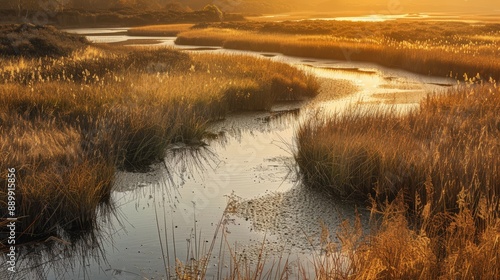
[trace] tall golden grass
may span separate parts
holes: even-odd
[[[364,279],[495,279],[499,276],[500,200],[500,163],[499,158],[500,114],[500,91],[495,84],[466,85],[442,95],[430,96],[423,101],[419,109],[404,115],[388,112],[356,110],[329,118],[320,117],[312,118],[299,129],[297,159],[304,180],[310,187],[321,188],[343,198],[355,199],[372,203],[372,214],[380,219],[371,233],[362,237],[358,229],[350,227],[352,233],[340,235],[341,242],[330,245],[338,254],[330,259],[321,258],[316,261],[322,266],[325,261],[333,268],[320,273],[326,279],[340,271],[346,272],[341,278]],[[346,258],[348,273],[331,263],[337,263],[339,253]]]
[[[267,110],[275,101],[311,97],[316,94],[318,87],[314,79],[293,67],[256,58],[234,56],[190,55],[168,49],[111,48],[104,46],[87,48],[68,57],[31,59],[19,58],[0,59],[0,153],[3,159],[0,164],[1,174],[0,184],[6,183],[7,168],[17,168],[18,186],[16,193],[19,236],[19,241],[56,233],[61,229],[67,231],[94,228],[98,210],[108,204],[116,168],[138,171],[144,170],[152,163],[163,159],[168,145],[173,142],[200,143],[205,134],[206,125],[212,120],[222,118],[229,112],[239,110]],[[1,209],[6,209],[7,196],[6,189],[0,190]]]
[[[483,199],[498,206],[500,169],[498,137],[500,133],[499,105],[499,89],[493,85],[464,86],[441,96],[430,96],[422,102],[419,109],[401,116],[397,113],[354,109],[349,113],[337,115],[331,118],[314,118],[302,126],[298,133],[298,147],[297,160],[306,179],[310,184],[328,189],[343,197],[360,197],[366,199],[369,195],[393,198],[403,189],[407,202],[414,202],[417,197],[425,201],[432,201],[434,211],[458,210],[456,199],[462,189],[467,190],[473,198],[474,207]],[[432,194],[425,193],[427,185],[432,185],[435,190]]]
[[[186,261],[177,260],[175,267],[175,275],[180,279],[205,279],[209,267],[218,266],[216,279],[377,279],[494,279],[498,279],[500,260],[500,221],[493,208],[480,227],[473,221],[478,217],[473,214],[471,205],[465,199],[465,191],[459,195],[459,208],[455,213],[449,212],[433,215],[423,206],[419,212],[409,218],[407,205],[400,194],[393,202],[385,202],[372,207],[372,226],[368,232],[364,231],[359,216],[352,221],[345,220],[333,234],[323,225],[319,238],[319,244],[311,244],[313,251],[312,256],[291,261],[289,257],[283,255],[267,254],[265,242],[260,247],[257,259],[252,263],[244,255],[237,255],[234,247],[227,243],[225,232],[225,224],[230,215],[226,209],[213,237],[211,246],[200,248],[193,250],[191,246],[199,246],[196,236],[189,241],[190,247]],[[219,250],[228,250],[229,258],[227,262],[222,251],[217,252],[213,247],[219,237],[221,243]],[[173,269],[166,264],[166,274]],[[221,268],[222,263],[229,263],[226,269]]]
[[[491,77],[495,79],[500,79],[500,63],[498,59],[499,51],[495,41],[490,39],[499,37],[498,24],[485,24],[478,27],[472,24],[448,22],[418,22],[398,21],[387,23],[355,23],[320,21],[305,21],[303,22],[261,23],[254,22],[218,24],[203,26],[179,34],[176,43],[191,45],[214,45],[232,49],[273,52],[279,52],[287,55],[307,57],[373,62],[385,66],[403,69],[418,73],[429,75],[460,77],[465,73],[473,77],[478,73],[487,80]]]
[[[407,206],[400,195],[396,200],[390,203],[386,202],[379,208],[372,209],[380,218],[368,234],[362,232],[359,220],[353,224],[345,221],[336,235],[339,241],[331,241],[325,237],[329,235],[328,229],[323,229],[322,242],[323,253],[313,258],[315,279],[450,279],[497,279],[500,272],[498,268],[500,263],[499,258],[500,219],[491,212],[481,227],[474,223],[475,216],[472,207],[465,200],[461,200],[459,209],[454,213],[449,212],[432,215],[425,211],[421,212],[409,219],[407,215]],[[302,279],[311,279],[303,273]]]

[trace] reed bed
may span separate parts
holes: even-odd
[[[388,112],[352,109],[346,113],[327,118],[318,115],[301,126],[298,133],[298,149],[296,157],[305,182],[309,187],[320,188],[342,198],[370,202],[375,223],[370,234],[362,235],[356,227],[350,227],[351,233],[340,235],[341,242],[330,244],[328,248],[335,248],[330,259],[320,258],[316,260],[321,269],[329,263],[330,269],[320,271],[321,279],[342,278],[367,279],[495,279],[498,275],[499,256],[498,243],[500,224],[500,177],[499,147],[500,125],[499,88],[494,84],[465,84],[442,95],[428,96],[421,104],[419,109],[404,115]],[[342,266],[336,265],[340,253],[347,259]]]
[[[430,203],[418,206],[419,211],[408,217],[408,207],[402,195],[398,195],[392,202],[376,203],[372,205],[372,226],[368,232],[363,230],[359,215],[353,220],[344,220],[337,231],[332,233],[323,225],[320,232],[318,244],[311,243],[311,256],[292,260],[283,252],[279,255],[266,253],[265,236],[256,259],[252,262],[237,253],[234,245],[228,244],[225,234],[225,226],[231,215],[229,203],[216,229],[210,246],[192,247],[199,246],[200,236],[194,233],[188,243],[188,256],[186,261],[177,260],[174,273],[170,263],[166,266],[166,273],[176,279],[205,279],[209,267],[218,267],[216,274],[212,272],[213,279],[380,279],[498,279],[500,258],[499,242],[500,222],[498,216],[498,209],[489,209],[480,225],[474,222],[479,216],[473,213],[473,206],[468,201],[466,193],[462,191],[457,200],[459,206],[458,211],[435,214],[431,214],[429,210]],[[164,244],[168,250],[168,235]]]
[[[491,77],[497,81],[500,77],[499,50],[495,40],[500,36],[498,23],[476,24],[449,22],[408,21],[397,21],[385,23],[354,23],[330,21],[304,21],[300,22],[266,23],[257,22],[208,24],[200,24],[188,31],[180,33],[176,41],[178,44],[220,46],[231,49],[272,52],[279,52],[287,55],[318,58],[372,62],[385,66],[399,68],[426,75],[449,76],[461,79],[464,73],[470,76],[480,75],[487,80]]]
[[[499,106],[499,91],[495,84],[494,85],[464,86],[458,89],[454,89],[441,96],[428,96],[421,104],[420,109],[401,116],[397,113],[354,109],[347,113],[328,118],[319,117],[311,119],[299,129],[297,160],[306,181],[312,185],[327,189],[342,197],[366,198],[370,195],[385,198],[394,198],[402,189],[407,202],[412,203],[418,197],[424,201],[432,201],[433,210],[439,212],[458,209],[456,198],[463,189],[467,190],[474,199],[474,205],[478,205],[481,199],[486,199],[494,208],[498,206],[500,167],[498,137],[500,133]],[[426,187],[432,186],[435,190],[432,194],[426,193]]]
[[[344,221],[336,235],[339,241],[331,241],[328,237],[330,233],[324,228],[322,232],[321,252],[312,258],[314,277],[307,276],[305,267],[301,267],[301,279],[456,279],[497,279],[500,272],[498,269],[500,252],[499,243],[500,219],[491,211],[480,227],[473,221],[479,216],[475,216],[472,205],[461,199],[459,209],[454,213],[447,212],[433,215],[426,211],[421,211],[410,219],[407,215],[408,208],[401,195],[392,202],[386,202],[372,209],[372,213],[376,217],[370,233],[363,233],[359,220],[352,222]]]
[[[152,163],[163,160],[167,146],[176,141],[198,146],[205,135],[206,126],[210,121],[222,118],[229,112],[240,110],[267,110],[278,100],[301,99],[314,96],[318,89],[317,81],[293,67],[260,59],[235,56],[191,55],[168,49],[99,47],[91,46],[63,57],[53,58],[48,57],[34,58],[17,57],[0,59],[0,153],[4,159],[1,163],[1,184],[6,184],[7,168],[16,168],[18,180],[16,196],[18,223],[18,242],[56,234],[61,230],[70,232],[95,228],[97,214],[109,205],[114,173],[117,168],[133,171],[144,171]],[[4,188],[0,193],[1,208],[6,209],[7,194]]]

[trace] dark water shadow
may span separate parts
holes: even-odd
[[[89,263],[94,262],[107,266],[107,261],[104,247],[112,242],[112,237],[110,233],[115,229],[110,223],[110,219],[116,219],[115,213],[115,209],[110,207],[106,209],[101,209],[99,216],[98,226],[91,229],[72,232],[61,232],[57,236],[53,235],[44,239],[31,242],[16,246],[17,257],[16,268],[16,272],[8,274],[4,279],[71,279],[77,275],[79,279],[90,279],[88,269]]]
[[[301,109],[299,108],[295,108],[297,109],[288,109],[275,111],[271,111],[269,116],[262,117],[257,119],[262,120],[263,124],[264,123],[280,122],[281,121],[289,122],[291,118],[292,119],[296,119],[300,115]]]
[[[450,87],[454,86],[454,84],[450,84],[438,83],[428,83],[426,84],[433,85],[444,87]]]
[[[321,67],[321,69],[324,69],[336,71],[341,71],[358,73],[369,74],[377,74],[378,72],[374,70],[369,70],[353,67],[355,68],[343,67]]]
[[[296,106],[302,106],[303,103],[299,102],[282,102],[274,107],[272,111],[254,112],[246,112],[234,113],[226,117],[226,119],[212,123],[209,129],[213,134],[219,136],[212,140],[223,146],[231,141],[241,142],[244,137],[248,137],[248,134],[253,135],[258,133],[263,134],[269,134],[275,132],[281,132],[290,130],[297,123],[300,117],[301,108]]]
[[[111,32],[93,33],[81,33],[77,35],[84,36],[119,36],[128,35],[128,31],[119,31],[113,32],[109,31]]]

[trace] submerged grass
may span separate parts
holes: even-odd
[[[293,67],[260,59],[235,56],[191,55],[168,49],[95,47],[91,46],[65,57],[32,59],[23,57],[0,58],[0,153],[3,159],[0,164],[1,174],[0,184],[5,184],[7,168],[16,168],[18,180],[16,196],[18,223],[18,240],[37,238],[63,231],[84,230],[96,227],[96,214],[108,204],[115,168],[137,171],[145,170],[152,163],[163,159],[168,145],[174,142],[197,144],[204,138],[207,122],[224,117],[229,112],[239,110],[267,110],[278,100],[299,99],[315,96],[318,88],[316,81]],[[0,191],[1,210],[6,209],[7,194],[5,189]]]
[[[498,80],[500,76],[499,51],[497,44],[490,39],[500,37],[498,24],[491,23],[479,24],[448,22],[398,20],[390,22],[376,23],[343,22],[333,21],[302,21],[298,22],[288,21],[275,23],[253,22],[200,24],[189,30],[179,34],[176,43],[180,44],[221,46],[225,48],[257,51],[278,52],[289,55],[307,57],[372,62],[385,66],[399,68],[423,74],[461,78],[464,73],[472,77],[478,73],[487,80],[491,77]]]

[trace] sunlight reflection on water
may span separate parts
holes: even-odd
[[[329,21],[333,20],[337,21],[341,21],[364,22],[380,22],[392,20],[408,18],[417,19],[425,18],[429,17],[429,15],[423,14],[411,14],[391,15],[376,14],[372,15],[353,17],[335,17],[315,18],[311,18],[306,20],[325,20]]]

